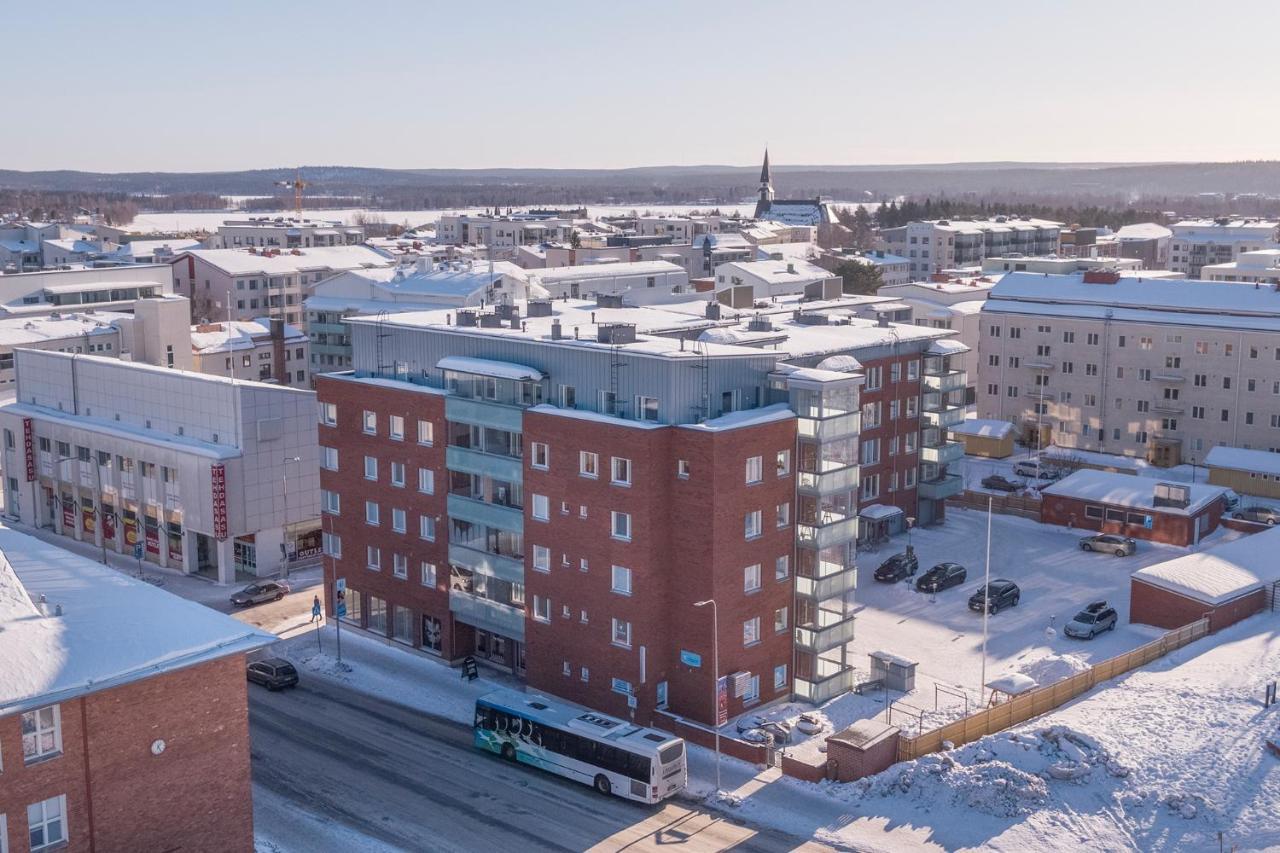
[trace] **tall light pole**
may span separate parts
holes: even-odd
[[[302,460],[300,456],[283,458],[285,466],[282,478],[283,491],[284,497],[283,501],[284,517],[282,551],[282,577],[287,580],[289,573],[289,544],[288,540],[289,534],[288,498],[287,479],[287,464],[292,463],[298,463]]]
[[[693,603],[695,607],[711,606],[713,617],[713,705],[714,721],[716,792],[718,796],[721,791],[720,746],[719,693],[719,681],[720,677],[718,657],[718,609],[714,598]]]
[[[988,634],[988,621],[990,609],[990,591],[989,587],[990,581],[991,530],[992,520],[993,496],[989,496],[987,523],[986,561],[984,577],[982,667],[981,665],[981,682],[979,692],[980,703],[984,697]]]
[[[105,513],[101,510],[102,496],[101,471],[91,452],[88,462],[94,466],[96,489],[93,511],[97,529],[96,533],[101,540],[101,561],[104,565],[108,564],[106,545],[104,519]],[[55,469],[60,471],[61,464],[65,462],[85,462],[77,456],[64,456],[58,458],[54,465]],[[80,524],[79,516],[82,508],[75,504],[75,511],[72,535],[74,535],[74,526]],[[61,493],[57,498],[57,506],[62,507]],[[79,484],[75,483],[76,487],[77,495],[79,490]],[[68,535],[64,529],[62,535]]]

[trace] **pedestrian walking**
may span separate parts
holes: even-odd
[[[321,603],[317,594],[313,598],[313,602],[311,610],[311,618],[310,622],[313,623],[321,619],[322,611]]]

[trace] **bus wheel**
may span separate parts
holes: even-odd
[[[512,762],[516,762],[516,751],[513,745],[509,743],[504,743],[501,749],[501,757],[506,760]]]
[[[608,795],[611,794],[611,786],[610,782],[606,776],[602,774],[599,774],[595,777],[594,784],[595,789],[602,794]]]

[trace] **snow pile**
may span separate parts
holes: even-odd
[[[1063,654],[1052,653],[1021,667],[1020,672],[1032,678],[1040,685],[1048,685],[1067,678],[1090,668],[1090,663],[1079,655],[1067,653]]]

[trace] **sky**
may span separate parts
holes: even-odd
[[[610,2],[568,0],[463,2],[227,0],[216,3],[58,1],[0,4],[0,37],[10,96],[0,128],[0,170],[209,171],[302,165],[351,165],[410,168],[612,168],[649,165],[756,164],[766,144],[776,164],[872,164],[994,161],[1218,161],[1280,158],[1280,113],[1272,104],[1280,79],[1272,42],[1280,7],[1272,0],[1236,0],[1216,7],[1188,0],[982,0],[966,3],[925,0]]]

